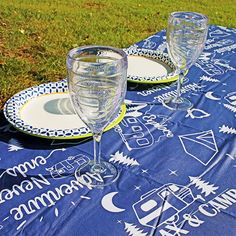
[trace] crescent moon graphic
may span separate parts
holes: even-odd
[[[213,96],[213,92],[210,91],[206,93],[205,96],[206,97],[212,100],[219,100],[222,98],[215,97]]]
[[[117,212],[115,213],[125,211],[125,209],[119,208],[116,206],[114,204],[112,200],[113,200],[113,197],[119,192],[111,192],[109,193],[102,198],[101,203],[104,209],[110,212]]]

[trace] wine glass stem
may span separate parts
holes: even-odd
[[[102,166],[101,163],[101,143],[102,133],[98,133],[93,135],[94,149],[94,163],[92,169],[93,172],[100,173],[104,171]]]
[[[177,92],[176,96],[174,100],[176,103],[180,102],[181,98],[181,91],[182,85],[184,78],[184,71],[181,70],[179,74],[179,77],[177,83],[177,88],[176,92]]]

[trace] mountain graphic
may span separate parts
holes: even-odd
[[[214,134],[212,130],[210,130],[206,131],[184,135],[180,135],[179,138],[183,147],[184,151],[189,155],[193,157],[202,164],[206,166],[214,157],[218,152],[218,148],[215,139]]]

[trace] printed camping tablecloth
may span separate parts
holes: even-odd
[[[103,134],[102,154],[105,159],[115,165],[120,171],[119,179],[113,184],[102,189],[90,188],[78,182],[74,174],[81,157],[93,158],[93,144],[91,138],[72,140],[46,140],[21,133],[12,127],[5,119],[1,111],[0,116],[0,235],[7,236],[19,235],[96,236],[121,236],[125,235],[136,236],[159,235],[166,236],[179,235],[236,235],[236,41],[236,29],[210,25],[209,32],[204,51],[197,62],[189,71],[183,85],[183,94],[193,102],[194,107],[187,111],[173,112],[158,104],[162,99],[173,95],[176,88],[176,83],[149,85],[129,83],[126,99],[128,111],[120,124]],[[129,47],[166,51],[165,30]],[[89,182],[93,176],[85,176],[84,179]]]

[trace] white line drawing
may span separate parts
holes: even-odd
[[[208,38],[206,41],[205,45],[209,45],[215,42],[215,40],[213,39]]]
[[[209,98],[207,99],[216,100],[220,100],[222,99],[214,96],[213,97],[213,92],[212,91],[208,91],[205,95],[205,97]]]
[[[230,92],[232,93],[228,93],[225,97],[224,95],[224,98],[227,103],[226,103],[222,104],[225,106],[224,107],[233,112],[236,113],[236,92]]]
[[[180,185],[178,185],[171,183],[168,184],[163,186],[157,189],[154,189],[148,192],[141,196],[140,200],[133,204],[132,206],[136,216],[140,224],[144,226],[150,227],[155,229],[165,223],[174,222],[179,219],[178,214],[191,204],[198,198],[194,198],[194,197],[190,188]]]
[[[81,195],[80,198],[90,200],[92,198],[90,197],[89,197]]]
[[[74,174],[74,170],[77,168],[82,166],[87,163],[90,159],[86,156],[82,154],[81,154],[74,156],[70,156],[66,159],[57,163],[52,166],[48,168],[45,169],[50,172],[51,176],[55,179],[64,178],[70,175]]]
[[[211,77],[205,76],[204,75],[200,77],[200,80],[202,80],[215,83],[221,82],[217,79],[215,79]]]
[[[214,60],[212,63],[212,61],[208,61],[199,59],[196,63],[195,65],[201,69],[203,71],[210,76],[220,75],[224,73],[224,70],[219,67],[219,66],[214,64]]]
[[[138,45],[134,44],[132,45],[127,49],[129,49],[132,50],[130,49],[136,50],[138,47]]]
[[[219,29],[217,29],[215,30],[210,32],[209,35],[211,38],[219,38],[226,37],[230,35],[230,33],[228,33]]]
[[[214,52],[221,53],[221,54],[226,52],[230,52],[235,53],[236,45],[236,44],[232,44],[232,45],[227,46],[217,49],[214,50]]]
[[[227,153],[226,156],[230,157],[232,160],[235,160],[233,156],[232,155]]]
[[[234,68],[229,65],[229,61],[222,59],[215,59],[216,53],[214,52],[212,56],[211,53],[208,53],[204,52],[195,64],[195,66],[199,67],[200,69],[206,73],[206,74],[211,77],[204,77],[201,79],[213,82],[218,82],[211,78],[212,77],[216,75],[220,75],[223,74],[229,70],[235,70]]]
[[[197,210],[193,211],[190,212],[192,213],[185,215],[187,214],[183,215],[183,219],[184,218],[182,221],[177,223],[177,224],[174,225],[177,226],[170,229],[169,225],[166,226],[166,228],[172,230],[176,232],[173,234],[169,234],[171,235],[180,236],[180,234],[184,224],[185,224],[186,220],[188,220],[187,218],[194,216],[196,213],[200,211],[198,207]],[[225,195],[225,196],[229,197],[229,196],[229,195],[226,195],[229,189],[228,188],[226,189],[222,192],[218,194],[218,195],[214,197],[214,199],[210,199],[209,201],[205,202],[206,205],[211,202],[213,202],[211,201],[215,199],[217,198]],[[199,221],[199,218],[194,218],[197,219],[198,219],[198,222],[195,223],[200,223],[201,225],[201,221],[203,223],[201,220]],[[232,202],[228,201],[227,201],[231,206],[232,204]],[[187,234],[189,232],[187,231],[188,232],[183,232],[183,234]],[[170,231],[168,229],[167,235],[168,235]],[[224,206],[230,206],[226,204],[225,204]],[[231,197],[230,195],[230,197],[233,200]],[[193,217],[192,219],[194,219]]]
[[[17,230],[21,229],[24,225],[25,225],[26,221],[25,219],[16,229]]]
[[[191,181],[190,185],[194,184],[197,188],[198,189],[202,189],[201,194],[205,194],[205,197],[211,194],[216,194],[215,189],[216,191],[219,187],[214,186],[214,184],[210,184],[209,182],[206,182],[199,177],[193,177],[189,176],[190,181]]]
[[[233,112],[236,113],[236,107],[233,106],[228,104],[224,104],[223,103],[224,107]]]
[[[112,157],[109,160],[109,161],[114,163],[119,162],[117,163],[121,164],[129,166],[136,166],[140,165],[135,159],[131,158],[126,155],[123,154],[123,152],[115,151],[117,152],[113,155],[114,154],[109,155]]]
[[[22,176],[26,177],[26,173],[28,170],[29,169],[34,169],[39,165],[36,161],[39,157],[45,165],[46,164],[46,160],[52,156],[54,152],[59,151],[64,151],[67,149],[62,148],[60,149],[55,149],[50,152],[47,157],[40,156],[36,156],[35,158],[20,164],[17,164],[19,165],[7,169],[0,174],[0,180],[4,174],[7,173],[11,175],[16,176],[19,174],[24,175]]]
[[[167,137],[169,138],[174,136],[171,130],[169,128],[168,130],[169,121],[171,118],[164,115],[155,115],[147,112],[143,117],[144,122],[145,120],[145,125],[151,125],[153,126],[158,130],[162,132],[162,135],[159,135],[158,139],[155,140],[155,142],[159,142],[162,137]]]
[[[10,217],[8,216],[4,218],[3,221],[5,221]]]
[[[236,134],[236,128],[233,128],[226,125],[221,125],[223,126],[218,128],[220,129],[219,132],[230,134]]]
[[[143,175],[144,173],[147,174],[148,173],[148,169],[141,169]]]
[[[209,43],[205,46],[204,50],[207,50],[215,48],[220,48],[234,44],[234,40],[230,39],[224,39],[220,40],[217,40],[215,43],[214,40],[211,42],[207,40],[208,42]]]
[[[179,138],[185,152],[186,153],[194,158],[206,167],[209,163],[215,156],[218,152],[218,148],[215,139],[214,134],[212,130],[210,130],[206,131],[184,135],[180,135]],[[204,155],[200,154],[204,152]]]
[[[194,83],[190,84],[185,85],[187,86],[183,86],[182,90],[181,90],[183,94],[188,92],[191,91],[197,91],[195,90],[200,89],[204,87],[205,87],[205,85],[201,85]],[[159,95],[155,97],[153,98],[159,101],[157,102],[162,102],[162,101],[171,97],[176,96],[176,91],[171,91],[169,92],[161,94],[163,95]]]
[[[17,139],[11,138],[8,143],[8,151],[10,152],[14,151],[18,151],[24,149]]]
[[[223,68],[226,68],[225,72],[228,72],[226,71],[230,70],[234,71],[236,69],[228,64],[231,62],[229,60],[219,59],[215,59],[214,61],[215,65],[217,65]]]
[[[236,29],[232,28],[228,28],[224,26],[218,26],[218,28],[219,28],[226,32],[232,33],[236,33]]]
[[[57,218],[59,214],[59,212],[57,206],[54,210],[54,213]]]
[[[163,42],[160,44],[159,45],[157,48],[158,51],[163,52],[165,51],[167,47],[166,42]]]
[[[236,156],[236,148],[234,148],[229,155],[229,153],[228,153],[225,155],[231,158],[233,160],[235,160]]]
[[[134,190],[136,190],[141,191],[141,186],[140,185],[138,186],[134,185]]]
[[[127,235],[132,236],[147,236],[148,234],[142,231],[145,231],[140,229],[136,226],[136,225],[125,222],[124,221],[125,225],[125,233],[126,231]]]
[[[42,222],[42,221],[44,217],[42,216],[39,221]]]
[[[211,57],[213,57],[214,57],[214,53],[213,56],[212,55],[212,53],[211,52],[207,52],[205,51],[203,52],[202,53],[199,57],[199,59],[207,61],[210,61]]]
[[[230,92],[232,93],[228,93],[224,98],[230,105],[235,106],[236,109],[236,92]]]
[[[173,175],[178,176],[177,171],[178,170],[174,170],[168,169],[170,171],[169,175]]]
[[[168,90],[172,87],[174,87],[175,83],[173,83],[170,85],[158,84],[154,86],[148,88],[138,92],[136,93],[139,95],[145,96],[145,97],[155,93],[159,91],[164,91]],[[184,82],[185,84],[185,81],[188,81],[188,78],[185,78]]]
[[[138,110],[140,110],[148,105],[146,104],[142,104],[138,105],[134,104],[131,104],[128,106],[127,107],[126,115],[124,116],[136,117],[140,117],[143,113]]]
[[[200,109],[194,108],[190,109],[189,110],[188,108],[187,113],[185,117],[189,117],[193,119],[197,118],[198,119],[205,118],[210,116],[210,114]]]
[[[132,117],[127,117],[125,116],[121,122],[116,126],[114,130],[119,133],[128,150],[130,151],[134,149],[138,149],[145,148],[151,146],[154,142],[154,138],[152,134],[150,132],[146,125],[143,124],[138,118]]]
[[[102,207],[106,210],[110,212],[112,212],[116,213],[125,211],[125,209],[121,208],[118,207],[114,205],[113,198],[118,192],[111,192],[107,194],[102,198],[101,203]]]
[[[151,39],[148,39],[144,40],[144,42],[143,47],[147,49],[154,49],[156,47],[156,43],[150,40]]]

